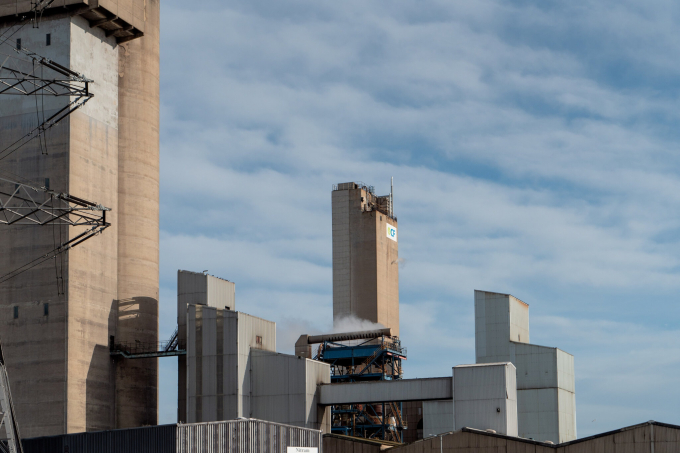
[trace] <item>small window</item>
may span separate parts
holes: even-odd
[[[256,343],[258,346],[262,346],[263,341],[262,336],[256,336]]]
[[[50,180],[49,178],[45,178],[45,187],[48,191],[50,188]]]
[[[19,37],[16,41],[16,48],[17,50],[21,50],[22,46],[21,44],[21,40]]]
[[[51,34],[47,33],[49,34],[46,34],[46,46],[50,46],[51,44]]]
[[[49,314],[49,303],[45,303],[44,306],[44,316],[48,316]]]
[[[14,319],[18,319],[19,315],[19,308],[18,306],[14,306],[13,309],[13,317]]]

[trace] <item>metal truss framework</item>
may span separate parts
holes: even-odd
[[[8,58],[17,59],[10,55],[0,64],[0,95],[36,96],[36,109],[38,109],[37,96],[68,97],[67,104],[45,120],[44,109],[41,123],[38,110],[38,125],[22,137],[0,150],[0,161],[4,159],[34,139],[39,137],[87,102],[93,95],[89,90],[89,85],[93,81],[78,73],[18,45],[14,47],[7,41],[31,21],[36,28],[43,13],[55,0],[31,0],[33,18],[22,16],[0,36],[0,46],[8,45],[18,54],[25,56],[28,60],[18,59],[20,64],[31,65],[32,69],[21,70],[4,67]],[[57,245],[54,249],[7,273],[0,276],[0,284],[36,266],[63,253],[102,232],[111,225],[106,220],[106,207],[71,195],[52,191],[47,187],[36,187],[0,177],[0,225],[58,225],[88,227],[85,231]],[[44,69],[56,73],[56,77],[44,78]],[[40,68],[40,76],[36,75]]]
[[[19,51],[31,58],[36,64],[53,71],[60,75],[54,78],[45,78],[29,73],[6,67],[2,64],[0,71],[6,71],[9,76],[2,76],[2,72],[0,72],[0,94],[21,95],[28,96],[38,94],[45,94],[55,96],[65,96],[90,97],[94,96],[89,91],[89,84],[92,80],[57,63],[24,49],[20,49]]]
[[[0,224],[11,225],[46,225],[54,222],[58,225],[104,227],[110,226],[106,220],[106,213],[110,208],[63,193],[52,191],[44,187],[38,188],[0,177]]]
[[[22,53],[31,59],[34,67],[32,72],[22,71],[0,65],[0,95],[68,97],[70,102],[47,119],[43,118],[41,123],[19,139],[0,150],[0,160],[5,158],[34,139],[42,135],[76,110],[81,107],[94,96],[89,89],[89,85],[93,81],[76,72],[26,49],[22,48],[15,51]],[[47,78],[36,75],[36,67],[45,68],[56,73],[55,77]]]
[[[44,187],[39,188],[0,177],[0,225],[34,225],[38,226],[57,225],[88,227],[85,231],[61,243],[52,250],[46,253],[0,277],[0,283],[7,281],[32,268],[46,261],[59,255],[104,231],[111,224],[106,221],[106,213],[110,208],[66,194],[52,191]]]
[[[397,337],[379,336],[355,345],[350,345],[329,341],[320,344],[315,359],[329,364],[331,369],[331,383],[355,382],[389,380],[398,380],[402,378],[402,360],[406,359],[407,352]],[[403,439],[402,431],[407,427],[402,415],[402,402],[384,402],[382,403],[337,405],[331,407],[332,433],[368,438],[378,438],[402,443]]]

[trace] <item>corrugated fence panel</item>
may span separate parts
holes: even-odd
[[[157,453],[171,453],[175,451],[177,429],[175,425],[162,425],[151,427],[83,433],[27,439],[23,439],[24,453]]]
[[[288,446],[307,447],[317,447],[321,452],[321,431],[256,420],[235,420],[222,422],[178,425],[176,453],[286,453]]]
[[[25,453],[257,453],[287,453],[287,447],[315,447],[322,451],[322,431],[251,419],[229,421],[190,424],[170,425],[130,429],[83,433],[27,439],[23,441]]]

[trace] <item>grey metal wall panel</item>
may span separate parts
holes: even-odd
[[[252,391],[251,406],[253,417],[306,427],[330,431],[329,410],[318,408],[318,395],[316,391],[317,384],[324,383],[330,383],[330,368],[328,364],[295,356],[253,349],[251,353],[252,369],[251,377],[252,383]]]
[[[566,390],[558,388],[557,391],[559,426],[559,442],[565,442],[573,440],[577,438],[576,421],[575,394]]]
[[[423,437],[428,437],[454,430],[453,411],[453,400],[443,400],[441,401],[425,401],[422,406],[423,424]]]
[[[207,305],[221,309],[229,308],[229,310],[236,311],[235,290],[235,283],[213,276],[207,276]]]
[[[517,379],[518,389],[546,388],[558,386],[558,376],[557,349],[549,347],[528,344],[514,343],[510,343],[511,356],[510,359],[517,367]]]
[[[452,377],[442,377],[441,378],[409,379],[390,381],[385,381],[350,383],[345,383],[320,386],[320,404],[325,405],[395,401],[419,401],[452,399]]]
[[[500,364],[491,364],[469,365],[457,366],[453,368],[454,378],[454,398],[456,401],[500,398],[506,398],[506,373],[507,363]]]
[[[23,443],[25,453],[107,453],[274,453],[286,453],[287,447],[311,447],[322,448],[322,435],[321,431],[250,419],[207,423],[171,425],[163,425],[150,427],[63,435],[59,436],[25,439]]]
[[[24,453],[63,453],[67,451],[73,453],[170,453],[175,451],[177,440],[177,425],[162,425],[151,427],[63,435],[58,436],[23,439]]]
[[[556,352],[557,364],[557,387],[573,393],[575,392],[575,379],[574,360],[574,356],[557,348]]]
[[[286,453],[288,446],[311,447],[322,448],[322,437],[321,431],[256,420],[235,420],[231,421],[185,425],[178,425],[177,434],[176,453]]]
[[[470,365],[458,366],[453,368],[453,390],[454,426],[456,430],[465,427],[480,429],[493,429],[499,433],[510,435],[517,435],[518,430],[517,419],[517,398],[515,376],[516,371],[514,366],[509,363]]]
[[[532,438],[542,442],[548,440],[557,443],[560,436],[559,429],[558,388],[545,388],[543,389],[530,389],[518,390],[518,402],[517,406],[519,433],[519,437]]]

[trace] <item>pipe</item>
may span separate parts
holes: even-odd
[[[391,328],[383,328],[374,330],[350,332],[345,333],[327,334],[323,335],[309,336],[307,339],[308,344],[315,344],[322,343],[326,341],[343,341],[365,339],[372,339],[384,336],[392,337]]]

